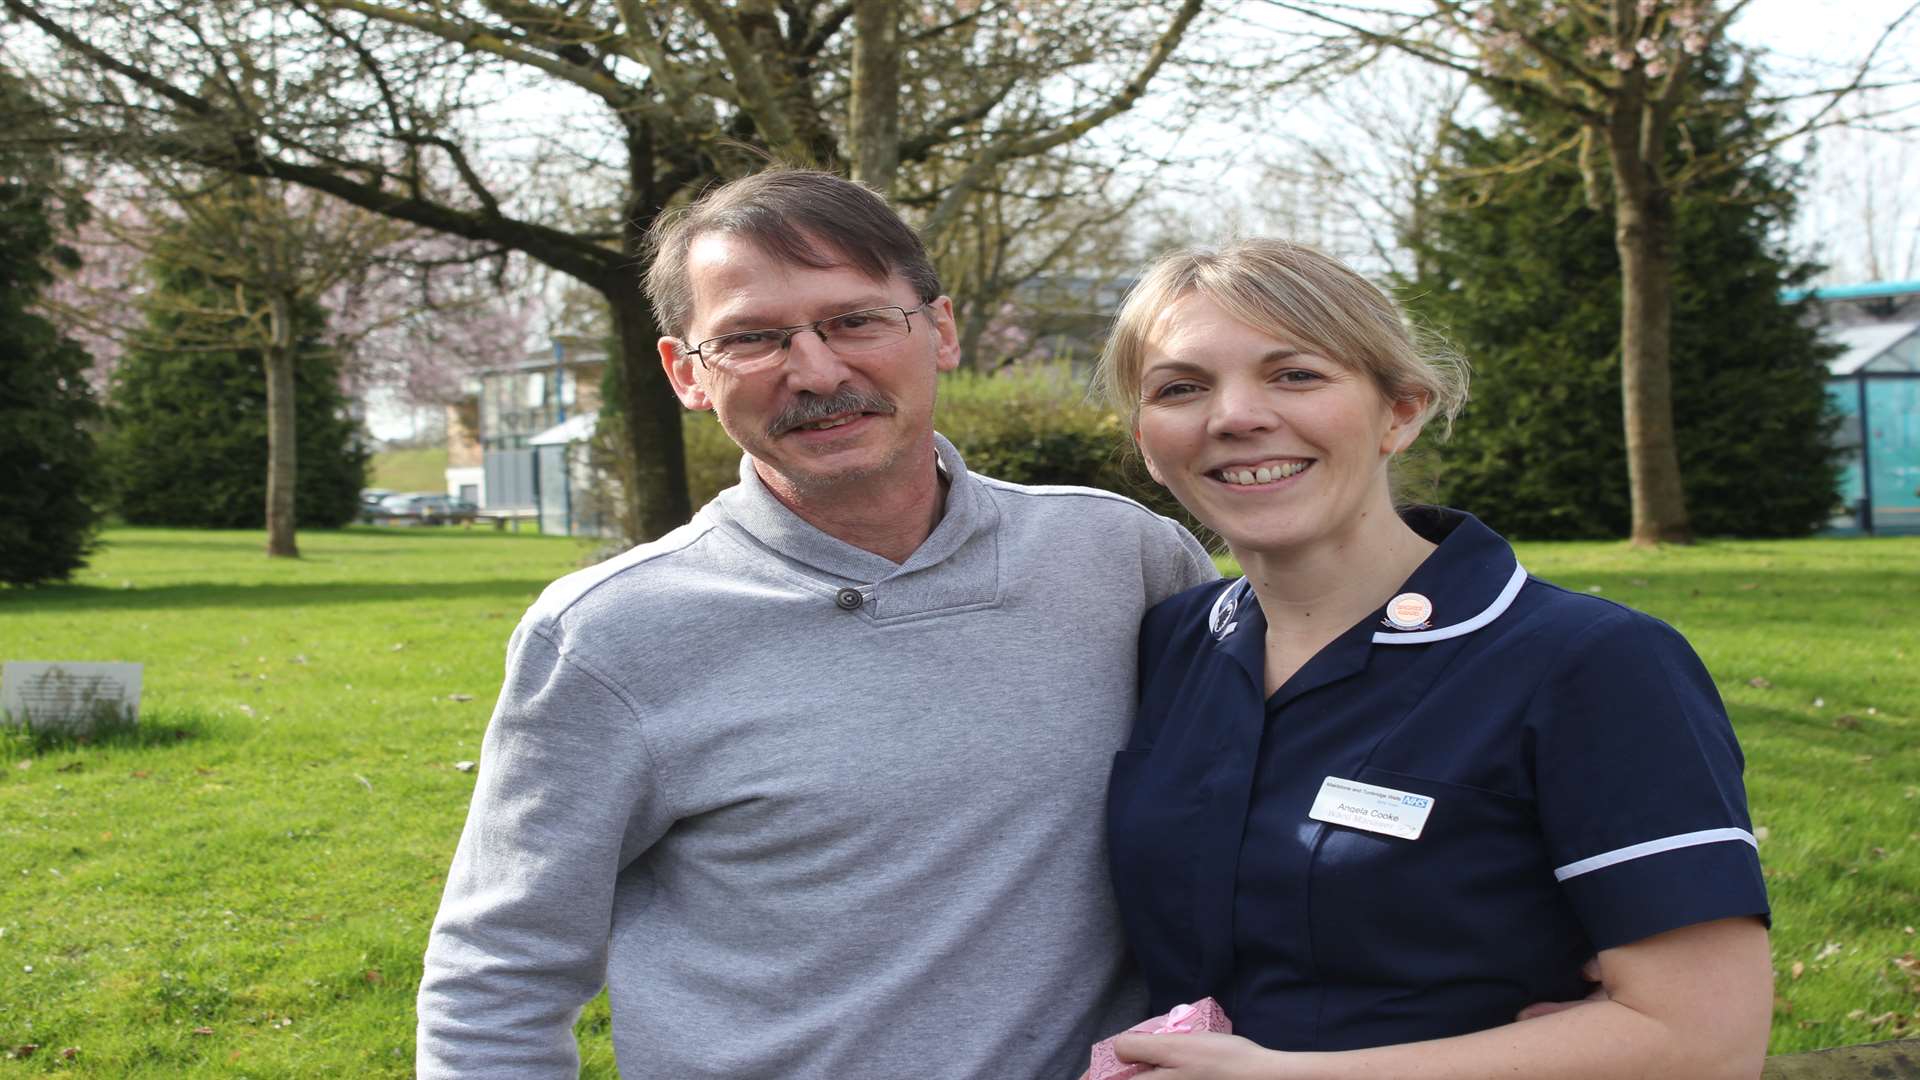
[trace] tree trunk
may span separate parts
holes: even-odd
[[[899,163],[899,0],[855,0],[853,11],[855,31],[852,53],[853,70],[849,109],[853,178],[889,196]]]
[[[1692,542],[1675,440],[1671,393],[1671,343],[1672,227],[1670,203],[1657,196],[1650,206],[1632,207],[1623,204],[1617,208],[1616,243],[1622,268],[1622,312],[1621,335],[1623,408],[1632,515],[1631,543],[1637,546]]]
[[[268,461],[266,495],[267,556],[299,558],[296,542],[295,493],[297,462],[293,322],[292,301],[283,297],[273,297],[269,344],[262,351],[267,393]]]
[[[626,513],[627,532],[638,542],[653,540],[688,521],[692,511],[686,478],[681,409],[660,363],[657,348],[659,330],[638,283],[642,271],[636,266],[614,276],[614,287],[604,290],[614,322],[622,397],[619,406],[624,418],[631,468]]]

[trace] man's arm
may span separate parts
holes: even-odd
[[[631,703],[612,681],[565,653],[546,628],[530,621],[517,630],[509,652],[507,679],[483,745],[474,797],[427,950],[418,1003],[418,1076],[535,1080],[578,1076],[578,1049],[571,1030],[580,1008],[604,983],[615,882],[619,869],[666,830],[670,815]]]

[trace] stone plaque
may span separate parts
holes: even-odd
[[[100,727],[131,726],[137,721],[143,665],[135,663],[40,662],[6,662],[0,673],[0,722],[13,727],[27,726],[36,731],[58,731],[76,735],[90,734]]]

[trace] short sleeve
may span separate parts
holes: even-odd
[[[1768,917],[1769,909],[1742,780],[1743,759],[1727,714],[1707,671],[1683,637],[1664,623],[1624,608],[1611,607],[1569,643],[1528,710],[1539,815],[1556,877],[1597,949],[1611,948],[1684,926],[1735,916]]]

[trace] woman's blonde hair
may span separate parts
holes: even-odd
[[[1140,407],[1140,383],[1149,340],[1158,320],[1175,301],[1190,294],[1202,295],[1244,324],[1368,375],[1389,401],[1425,400],[1422,422],[1441,417],[1443,438],[1467,396],[1468,368],[1464,359],[1436,335],[1410,324],[1396,301],[1342,263],[1312,248],[1276,239],[1249,238],[1214,249],[1186,249],[1159,257],[1129,292],[1120,309],[1095,374],[1095,386],[1129,422]]]

